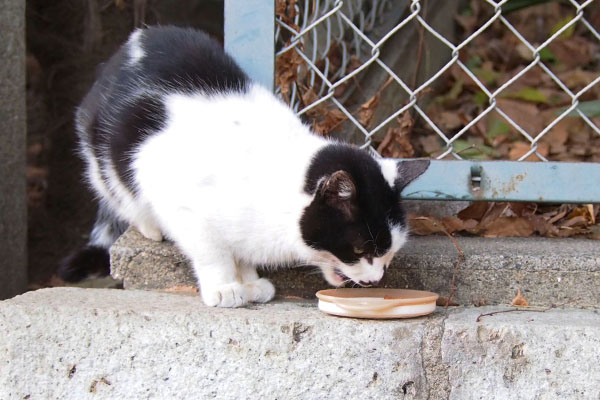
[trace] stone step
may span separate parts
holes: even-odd
[[[507,312],[478,318],[481,314],[506,310],[506,307],[460,307],[440,308],[430,316],[406,320],[375,321],[332,317],[319,312],[314,301],[280,301],[238,309],[205,308],[198,296],[130,290],[55,288],[31,292],[0,303],[0,399],[208,399],[436,399],[598,399],[600,395],[600,317],[598,310],[552,309],[541,312]]]
[[[531,305],[542,306],[557,304],[573,307],[597,307],[600,301],[600,241],[581,239],[511,238],[490,239],[460,236],[457,240],[464,252],[465,260],[460,263],[455,282],[456,292],[454,298],[460,305],[481,304],[509,304],[519,289]],[[111,248],[112,276],[122,280],[125,289],[162,289],[170,287],[195,285],[196,281],[185,257],[169,242],[157,243],[144,238],[134,230],[129,230]],[[458,257],[457,249],[450,239],[444,236],[413,237],[396,257],[387,273],[383,284],[387,287],[409,288],[433,291],[443,296],[448,296],[454,270]],[[315,269],[295,268],[270,271],[262,273],[273,281],[280,296],[296,296],[313,299],[315,291],[329,287],[319,274],[315,274]]]

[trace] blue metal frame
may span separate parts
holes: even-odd
[[[432,160],[426,172],[406,187],[402,194],[405,199],[513,201],[549,202],[564,203],[600,203],[600,163],[538,162],[490,161],[479,162],[471,161],[444,161]]]
[[[431,161],[429,168],[423,175],[407,186],[403,192],[403,197],[407,199],[518,201],[570,203],[600,203],[600,163],[532,162],[491,161],[486,162],[472,161]],[[225,0],[225,47],[252,79],[274,90],[275,60],[275,0]]]
[[[270,90],[274,90],[275,62],[275,0],[225,0],[225,27],[224,31],[225,49],[254,81],[259,82]]]

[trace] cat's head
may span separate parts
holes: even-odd
[[[348,280],[363,285],[370,285],[380,281],[395,254],[406,241],[407,225],[400,201],[400,193],[403,188],[427,169],[429,162],[422,160],[397,163],[391,160],[377,161],[365,152],[349,146],[335,144],[327,146],[316,155],[309,168],[305,188],[314,198],[305,210],[300,225],[302,236],[305,243],[316,251],[317,259],[312,262],[320,267],[326,280],[334,286],[340,286]]]

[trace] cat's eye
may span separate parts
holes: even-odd
[[[353,250],[356,255],[360,255],[364,253],[364,250],[356,247],[354,247]]]

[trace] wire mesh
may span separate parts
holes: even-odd
[[[581,1],[570,0],[559,6],[571,10],[547,37],[532,39],[518,30],[507,10],[508,1],[479,0],[477,7],[485,8],[486,16],[483,23],[464,34],[460,40],[441,33],[440,25],[428,21],[428,0],[278,0],[276,8],[277,71],[276,76],[277,91],[297,113],[310,119],[317,133],[328,134],[336,130],[354,130],[360,132],[363,147],[380,154],[390,140],[397,140],[401,148],[405,127],[416,130],[415,120],[419,121],[421,132],[434,132],[440,144],[440,150],[426,154],[436,159],[455,158],[469,158],[464,139],[470,135],[484,136],[476,153],[494,159],[495,137],[486,137],[492,123],[498,123],[527,147],[517,152],[511,152],[511,159],[548,161],[548,145],[562,121],[568,118],[579,118],[583,128],[600,144],[600,114],[588,106],[596,104],[600,90],[599,55],[592,56],[576,70],[586,72],[586,80],[575,83],[567,82],[565,71],[556,69],[552,64],[550,48],[553,43],[561,41],[576,28],[596,45],[600,44],[600,32],[588,18],[598,5],[593,0]],[[511,35],[511,40],[520,55],[520,62],[503,81],[490,84],[483,69],[475,66],[470,51],[489,30],[501,30]],[[444,110],[433,94],[440,93],[441,82],[450,75],[454,75],[454,85],[438,98],[448,98],[458,81],[468,83],[474,96],[479,99],[478,106],[462,113],[459,123],[445,125],[432,116],[431,109]],[[405,62],[417,69],[414,79],[397,66],[387,65],[385,54],[397,50],[388,45],[400,35],[406,35],[410,27],[417,32],[417,56]],[[546,109],[543,126],[519,117],[515,106],[530,101],[543,102]],[[534,98],[543,95],[536,87],[523,89],[515,94],[514,88],[534,72],[538,78],[555,87],[553,100]],[[416,79],[422,68],[421,55],[428,52],[429,43],[435,43],[436,52],[445,53],[445,59],[437,68]],[[393,91],[396,104],[390,112],[375,116],[383,90]],[[373,74],[386,76],[376,89],[365,95],[360,83]],[[441,24],[454,25],[461,15],[450,14]],[[487,66],[489,75],[494,71],[494,64]],[[599,156],[588,160],[600,161]]]

